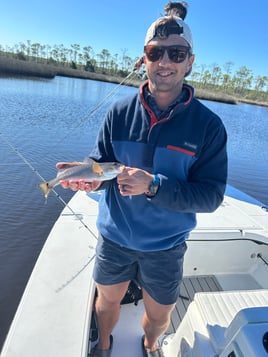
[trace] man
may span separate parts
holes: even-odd
[[[124,170],[116,179],[102,183],[94,182],[62,182],[63,187],[90,191],[103,188],[97,224],[100,234],[97,248],[94,275],[98,291],[96,310],[99,332],[99,343],[91,355],[95,357],[111,356],[112,338],[112,331],[119,318],[120,303],[126,292],[130,280],[137,279],[142,287],[145,310],[142,323],[145,334],[142,339],[144,356],[162,356],[161,347],[157,345],[158,339],[168,328],[171,314],[179,294],[179,288],[182,277],[183,256],[186,250],[185,241],[196,224],[196,212],[213,212],[222,202],[225,189],[227,173],[226,132],[221,120],[216,115],[194,98],[193,88],[184,83],[184,78],[191,70],[194,60],[192,34],[186,23],[179,17],[167,16],[159,19],[151,25],[146,35],[143,60],[146,67],[148,82],[143,83],[138,94],[114,104],[108,113],[90,157],[99,162],[118,161],[126,166]]]

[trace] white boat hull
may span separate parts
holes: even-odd
[[[184,312],[177,324],[173,323],[174,334],[164,339],[163,348],[166,357],[202,357],[214,357],[216,353],[221,357],[233,356],[227,351],[225,355],[224,348],[230,348],[231,334],[229,327],[237,313],[246,307],[261,307],[268,306],[268,267],[266,263],[268,259],[268,213],[257,205],[226,196],[223,204],[214,214],[198,214],[198,226],[192,233],[188,241],[188,249],[185,257],[184,274],[188,284],[199,281],[200,287],[184,285],[182,295],[187,294],[188,303],[182,299],[179,305],[184,305]],[[98,235],[95,223],[98,211],[98,204],[93,195],[89,198],[84,192],[78,192],[63,211],[54,226],[45,244],[30,278],[1,353],[1,357],[59,357],[86,357],[91,347],[90,334],[90,323],[95,292],[95,286],[92,278],[95,249]],[[144,310],[142,300],[137,305],[131,304],[123,305],[121,309],[121,317],[113,332],[114,342],[112,357],[142,357],[141,338],[143,332],[141,326],[141,318]],[[201,277],[212,276],[216,283],[218,293],[212,287],[201,285]],[[231,314],[234,296],[241,296],[241,301],[251,301],[251,304],[236,304]],[[228,341],[223,342],[222,331],[229,331]],[[217,331],[221,331],[221,343],[217,343]],[[245,339],[245,333],[240,331],[239,340]],[[259,345],[252,348],[262,357],[258,349]],[[267,309],[262,312],[267,315]],[[229,317],[224,320],[225,315]]]

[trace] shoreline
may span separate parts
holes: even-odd
[[[124,78],[100,73],[90,72],[82,70],[44,64],[25,61],[4,57],[0,57],[0,78],[15,77],[15,78],[28,77],[37,77],[47,79],[52,79],[58,76],[91,80],[94,80],[119,84],[124,80]],[[241,103],[268,107],[268,103],[248,100],[241,98],[236,98],[221,92],[215,92],[207,90],[203,90],[195,87],[195,97],[202,100],[214,101],[229,104],[237,104]],[[128,81],[128,86],[139,87],[144,80],[134,79]]]

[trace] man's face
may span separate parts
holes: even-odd
[[[151,92],[156,91],[162,91],[166,92],[171,91],[174,95],[174,91],[180,90],[186,73],[191,69],[194,60],[194,56],[189,54],[189,53],[185,47],[189,47],[188,43],[180,36],[175,34],[170,34],[167,39],[160,39],[156,38],[149,42],[148,45],[153,46],[183,46],[181,52],[177,50],[178,57],[176,57],[176,50],[170,50],[170,56],[175,59],[177,58],[180,63],[177,63],[170,59],[168,53],[169,50],[162,51],[163,55],[159,59],[155,61],[150,60],[150,56],[144,55],[144,62],[146,66],[147,74],[149,81],[149,88]],[[182,56],[185,52],[187,53],[186,57]]]

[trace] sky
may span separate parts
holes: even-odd
[[[133,58],[142,56],[145,34],[151,23],[164,13],[164,7],[168,0],[135,0],[131,1],[121,0],[109,1],[105,0],[0,0],[0,46],[13,46],[22,42],[26,44],[28,40],[39,43],[53,46],[62,44],[69,49],[71,44],[78,44],[82,47],[90,45],[96,54],[100,53],[103,49],[107,49],[111,55],[119,55],[125,54]],[[196,65],[208,67],[218,64],[223,70],[226,62],[233,62],[233,71],[245,66],[250,70],[254,76],[268,76],[268,29],[267,24],[268,0],[243,1],[239,0],[188,0],[188,14],[185,20],[189,25],[193,33],[195,60]]]

